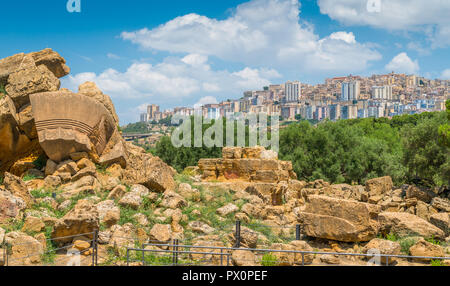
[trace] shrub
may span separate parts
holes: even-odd
[[[431,266],[445,266],[445,265],[442,260],[431,260]]]
[[[401,252],[407,255],[411,254],[410,253],[409,249],[417,242],[417,239],[413,238],[404,238],[399,241],[401,248]]]
[[[277,257],[271,253],[268,253],[264,254],[261,261],[261,265],[264,266],[277,266]]]

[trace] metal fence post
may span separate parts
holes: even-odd
[[[178,239],[174,239],[173,241],[172,262],[175,265],[177,265],[178,261]]]
[[[98,234],[98,230],[94,230],[93,238],[92,253],[92,266],[97,266],[97,246]]]
[[[3,257],[3,266],[6,266],[6,243],[4,240],[2,243],[3,255],[2,253]]]
[[[129,266],[129,250],[127,247],[127,254],[126,252],[127,262],[127,266]]]
[[[176,266],[178,263],[179,255],[178,251],[179,247],[178,244],[179,246],[179,240],[177,239],[175,239],[176,248],[175,257],[176,258],[175,262]]]
[[[301,228],[300,224],[297,224],[296,227],[296,240],[300,240],[301,238]]]
[[[241,221],[237,220],[239,221],[236,221],[236,233],[235,235],[236,239],[236,243],[235,247],[238,248],[240,247],[241,237]]]
[[[9,266],[9,245],[6,241],[5,243],[6,253],[6,259],[5,263],[7,263],[4,265]]]
[[[143,266],[146,266],[145,261],[145,249],[144,244],[143,242],[141,246],[142,250],[142,262]]]

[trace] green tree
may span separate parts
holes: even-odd
[[[430,186],[437,185],[450,185],[450,155],[448,146],[440,143],[439,127],[448,123],[447,113],[440,113],[439,115],[429,119],[421,119],[416,126],[407,126],[403,131],[403,135],[404,155],[403,159],[407,172],[408,180]]]

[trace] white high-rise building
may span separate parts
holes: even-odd
[[[285,83],[285,102],[297,102],[298,100],[301,95],[301,86],[300,82],[296,81],[292,82],[289,81]]]
[[[341,88],[341,101],[349,101],[358,100],[360,95],[360,85],[359,81],[352,81],[350,82],[343,82]]]
[[[392,90],[392,86],[388,85],[386,86],[373,86],[372,89],[372,99],[393,100]]]

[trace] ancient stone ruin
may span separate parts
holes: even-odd
[[[274,183],[282,181],[289,181],[289,179],[296,179],[297,177],[292,168],[292,163],[287,161],[279,161],[277,153],[260,146],[243,148],[239,147],[224,147],[222,153],[224,158],[214,159],[201,159],[198,164],[199,168],[203,175],[201,179],[208,181],[227,181],[238,180],[252,182],[263,182]]]

